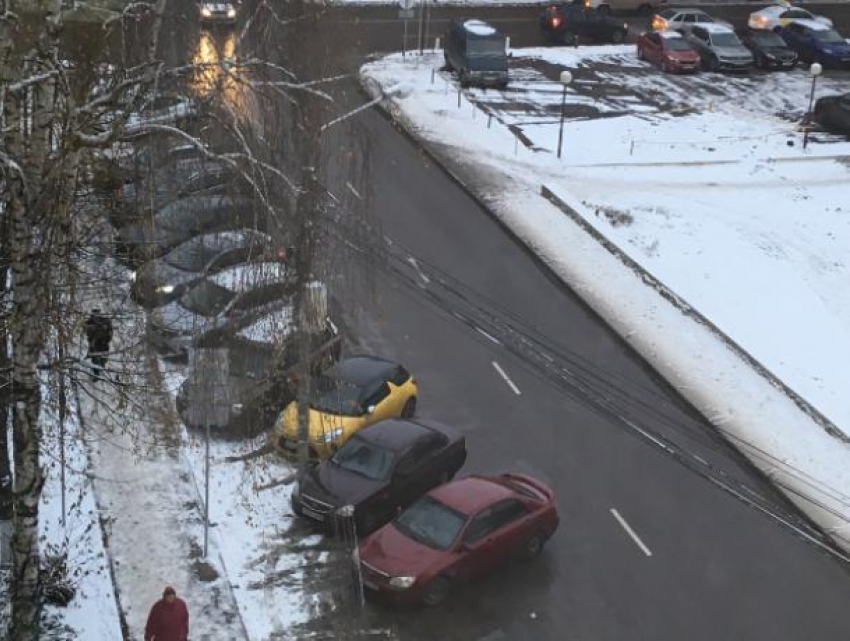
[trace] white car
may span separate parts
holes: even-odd
[[[758,11],[751,13],[748,20],[748,26],[752,29],[767,30],[776,31],[783,27],[787,26],[790,22],[798,20],[809,20],[818,22],[828,26],[832,26],[832,21],[827,17],[815,15],[804,9],[787,4],[783,5],[770,6]]]
[[[660,31],[673,30],[683,32],[687,31],[696,24],[704,24],[711,23],[718,24],[732,28],[731,24],[723,20],[718,19],[699,9],[685,8],[680,9],[667,9],[654,13],[650,21],[651,28],[656,31]]]

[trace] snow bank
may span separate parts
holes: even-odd
[[[824,428],[838,426],[850,434],[850,398],[842,394],[850,352],[850,294],[846,256],[850,254],[850,202],[847,166],[830,159],[850,157],[850,144],[824,136],[803,153],[796,125],[805,109],[807,77],[803,71],[740,79],[707,74],[689,78],[671,78],[653,73],[634,57],[633,46],[514,50],[512,92],[459,91],[442,72],[431,85],[431,70],[442,63],[436,55],[404,60],[394,54],[361,69],[366,88],[409,81],[418,89],[405,99],[394,100],[390,108],[413,134],[432,144],[449,167],[486,167],[490,175],[485,193],[494,212],[750,458],[846,549],[850,549],[850,450],[845,436],[833,437]],[[561,87],[543,75],[540,64],[571,67],[576,79],[569,90],[563,162],[554,157]],[[675,308],[616,254],[636,262],[688,303]],[[725,339],[682,309],[692,305],[732,339]],[[805,400],[801,409],[770,377],[770,371]],[[587,232],[592,228],[619,249],[614,255]],[[819,91],[841,90],[841,79],[825,78]],[[561,209],[540,197],[544,184],[554,193]],[[763,366],[757,369],[729,344],[737,344]]]

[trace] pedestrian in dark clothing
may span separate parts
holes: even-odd
[[[93,376],[98,377],[106,365],[113,332],[112,320],[98,309],[94,308],[85,323],[85,328],[88,345],[88,356],[92,363]]]
[[[146,624],[144,641],[187,641],[189,629],[189,614],[185,602],[176,596],[176,592],[173,587],[167,586],[164,591],[162,599],[156,602],[152,607]]]

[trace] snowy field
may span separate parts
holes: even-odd
[[[770,455],[757,462],[766,472],[821,498],[846,517],[850,512],[850,447],[847,439],[832,438],[751,368],[742,365],[716,337],[680,314],[668,317],[657,301],[633,290],[634,275],[610,270],[610,279],[600,282],[601,266],[589,269],[590,261],[609,260],[575,243],[588,243],[587,233],[578,235],[575,222],[538,195],[545,186],[632,259],[694,308],[830,421],[850,436],[850,398],[846,394],[846,364],[850,359],[850,233],[850,141],[815,130],[804,152],[799,125],[806,112],[810,80],[805,70],[740,77],[703,73],[692,76],[667,76],[636,59],[633,46],[523,49],[513,51],[511,86],[506,91],[459,90],[451,77],[439,70],[441,54],[405,60],[396,55],[366,65],[362,71],[367,87],[409,81],[418,89],[391,107],[414,134],[429,142],[454,173],[475,178],[474,188],[502,218],[706,415],[750,446],[750,457],[763,449]],[[567,67],[575,78],[568,90],[562,160],[555,157],[562,90],[555,78]],[[847,91],[850,73],[828,71],[818,83],[818,96]],[[847,528],[847,519],[823,514],[827,528]]]

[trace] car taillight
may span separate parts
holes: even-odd
[[[551,25],[552,27],[557,28],[561,23],[561,18],[556,16],[553,16],[550,20]]]

